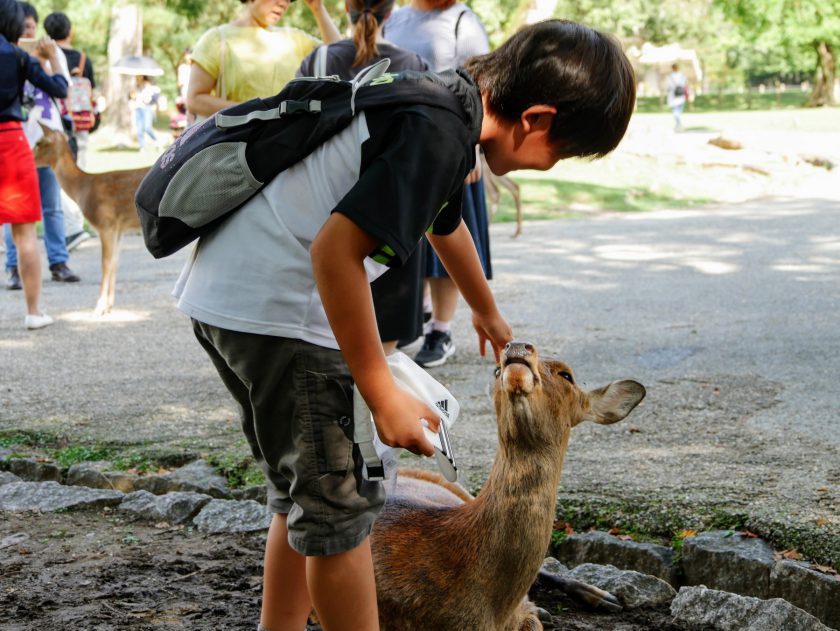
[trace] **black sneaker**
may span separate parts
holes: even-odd
[[[80,277],[72,272],[72,270],[64,263],[58,263],[50,266],[50,269],[53,281],[62,282],[80,282]]]
[[[22,289],[22,286],[17,266],[9,269],[9,276],[6,283],[6,290],[18,290]]]
[[[423,347],[414,358],[415,363],[423,367],[434,367],[443,365],[449,357],[453,355],[456,349],[449,332],[444,332],[433,330],[425,336]]]
[[[87,232],[83,230],[72,235],[66,237],[65,241],[66,243],[66,248],[68,252],[73,250],[77,247],[83,242],[91,238],[91,235]]]

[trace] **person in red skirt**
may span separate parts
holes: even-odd
[[[13,239],[18,250],[18,264],[26,302],[27,313],[24,324],[27,329],[39,329],[52,324],[53,319],[40,309],[41,269],[35,225],[41,218],[41,204],[37,174],[33,156],[21,124],[24,119],[22,97],[23,85],[26,80],[53,97],[64,98],[67,93],[67,81],[62,75],[50,76],[43,67],[48,60],[53,68],[59,68],[58,49],[54,42],[48,38],[39,39],[33,57],[15,45],[24,31],[24,16],[22,6],[15,0],[0,0],[0,224],[11,223]]]

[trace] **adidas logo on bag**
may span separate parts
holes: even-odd
[[[444,399],[436,402],[436,406],[442,413],[446,415],[447,419],[450,417],[448,410],[448,400]]]

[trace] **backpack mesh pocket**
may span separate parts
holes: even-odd
[[[176,218],[192,228],[199,228],[237,208],[262,188],[262,183],[254,178],[245,158],[246,142],[230,142],[216,144],[204,149],[188,160],[178,171],[169,183],[159,205],[159,216]]]

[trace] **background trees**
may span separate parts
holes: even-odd
[[[660,44],[675,42],[697,50],[712,86],[725,86],[810,80],[814,85],[810,100],[813,105],[833,104],[832,88],[836,74],[836,55],[840,45],[840,3],[835,0],[557,0],[550,2],[541,1],[540,6],[554,7],[553,15],[582,22],[615,34],[627,45],[649,42]],[[230,20],[242,6],[237,0],[133,0],[141,7],[143,22],[143,50],[158,61],[168,73],[158,81],[164,90],[173,95],[175,71],[185,48],[193,44],[206,29]],[[53,10],[65,11],[74,23],[75,45],[87,51],[95,63],[100,77],[106,77],[109,24],[112,8],[132,0],[89,0],[85,2],[66,0],[29,0],[36,6],[42,19]],[[466,0],[485,22],[492,45],[497,45],[522,24],[538,0]],[[303,2],[293,3],[282,23],[316,33],[314,21]],[[347,26],[343,0],[324,0],[340,29]]]

